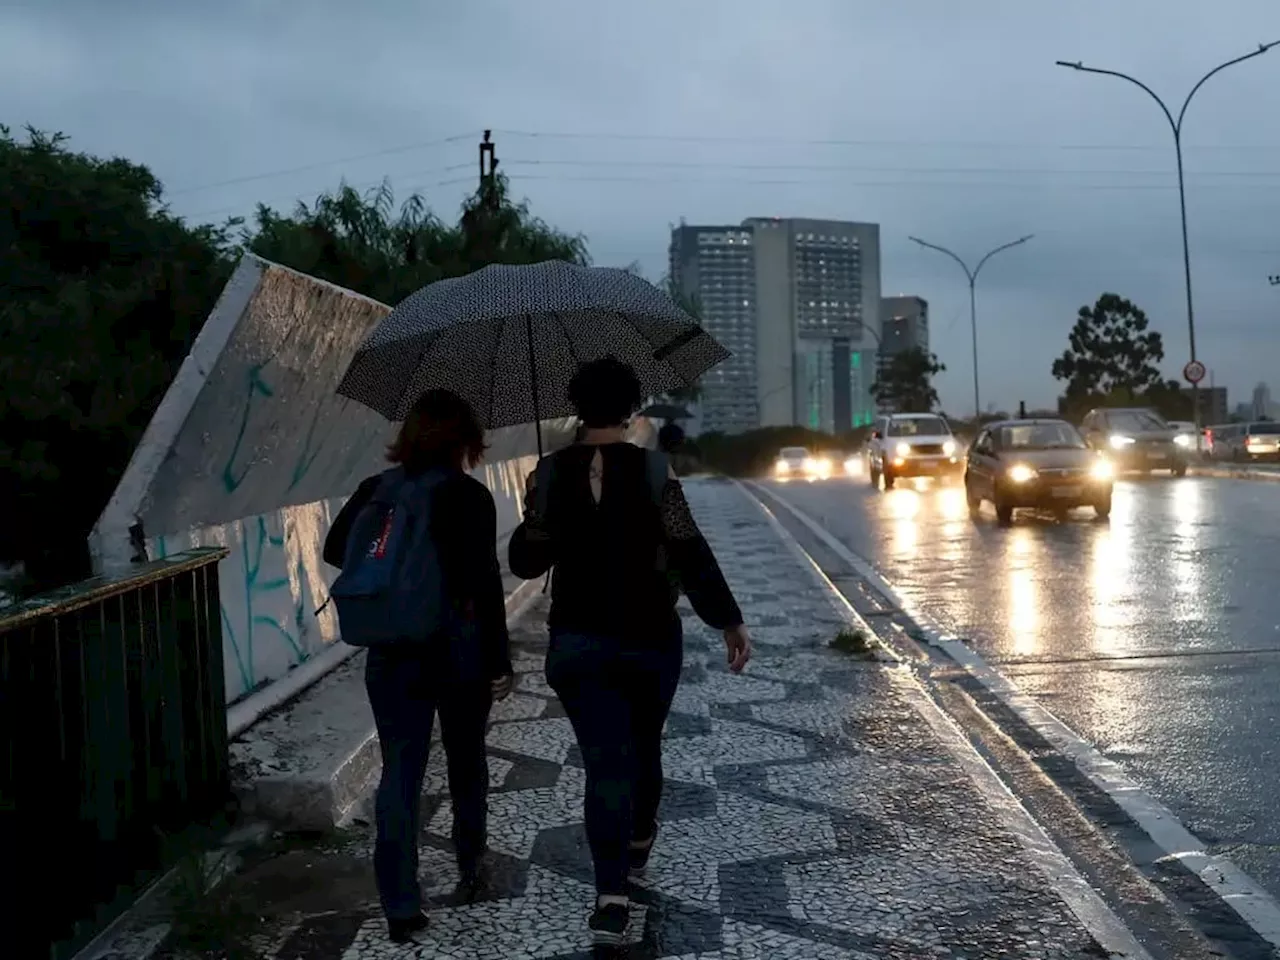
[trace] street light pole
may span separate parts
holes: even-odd
[[[1159,105],[1171,128],[1175,147],[1182,236],[1187,319],[1191,362],[1197,360],[1191,273],[1182,145],[1183,121],[1190,103],[1200,89],[1209,79],[1229,67],[1261,55],[1280,43],[1277,41],[1259,45],[1256,50],[1223,63],[1208,72],[1194,85],[1184,101],[1176,118],[1161,97],[1142,81],[1122,72],[1084,66],[1082,62],[1056,61],[1056,65],[1078,71],[1119,78],[1139,87]],[[1201,413],[1199,400],[1198,383],[1192,383],[1193,417],[1198,441],[1201,431]]]
[[[970,302],[974,392],[975,422],[979,422],[981,415],[977,328],[976,323],[976,281],[980,272],[985,264],[998,253],[1023,244],[1032,239],[1034,235],[1028,235],[995,248],[982,257],[975,268],[971,270],[963,259],[949,249],[912,236],[908,238],[921,246],[943,253],[951,258],[960,265],[968,280]]]

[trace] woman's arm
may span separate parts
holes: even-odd
[[[664,488],[661,511],[669,564],[699,618],[713,629],[729,630],[742,626],[743,619],[741,611],[715,557],[695,521],[678,479],[671,474]]]
[[[323,545],[322,556],[325,563],[341,569],[345,559],[347,543],[351,528],[358,513],[368,502],[375,492],[381,476],[374,476],[363,481],[352,496],[345,503],[332,523]]]
[[[476,620],[484,650],[487,675],[492,679],[510,675],[513,671],[510,656],[510,641],[506,620],[505,593],[497,550],[497,524],[496,507],[490,491],[476,482],[468,485],[474,490],[474,504],[471,511],[475,519],[474,551],[471,560],[476,587]]]

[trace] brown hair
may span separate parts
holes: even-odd
[[[486,448],[483,428],[467,401],[450,390],[437,388],[426,391],[415,402],[387,453],[388,462],[401,465],[413,473],[438,466],[460,466],[464,469],[473,469],[480,461]]]

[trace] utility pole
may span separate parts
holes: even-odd
[[[491,209],[496,201],[496,172],[498,161],[495,155],[495,146],[491,138],[491,130],[485,129],[483,133],[483,138],[479,145],[479,194],[483,203]]]

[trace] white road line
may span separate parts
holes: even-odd
[[[923,612],[911,605],[865,561],[801,510],[759,483],[748,481],[750,487],[785,509],[831,550],[908,614],[924,634],[923,640],[945,652],[1024,721],[1076,764],[1077,768],[1127,812],[1167,856],[1177,860],[1197,876],[1241,917],[1258,935],[1280,948],[1280,904],[1227,858],[1212,854],[1178,819],[1175,814],[1140,787],[1119,765],[1104,756],[1033,698],[1024,693],[963,642],[940,631]]]
[[[913,673],[904,669],[898,673],[904,682],[899,685],[915,709],[925,720],[959,762],[1008,831],[1018,839],[1051,888],[1065,903],[1092,937],[1112,956],[1148,960],[1152,959],[1124,923],[1110,908],[999,777],[956,724],[925,691]],[[760,499],[752,496],[738,483],[741,492],[759,506],[778,535],[802,561],[828,593],[834,605],[857,624],[870,637],[875,635],[873,630],[794,537]],[[894,654],[893,659],[902,667],[903,661]]]

